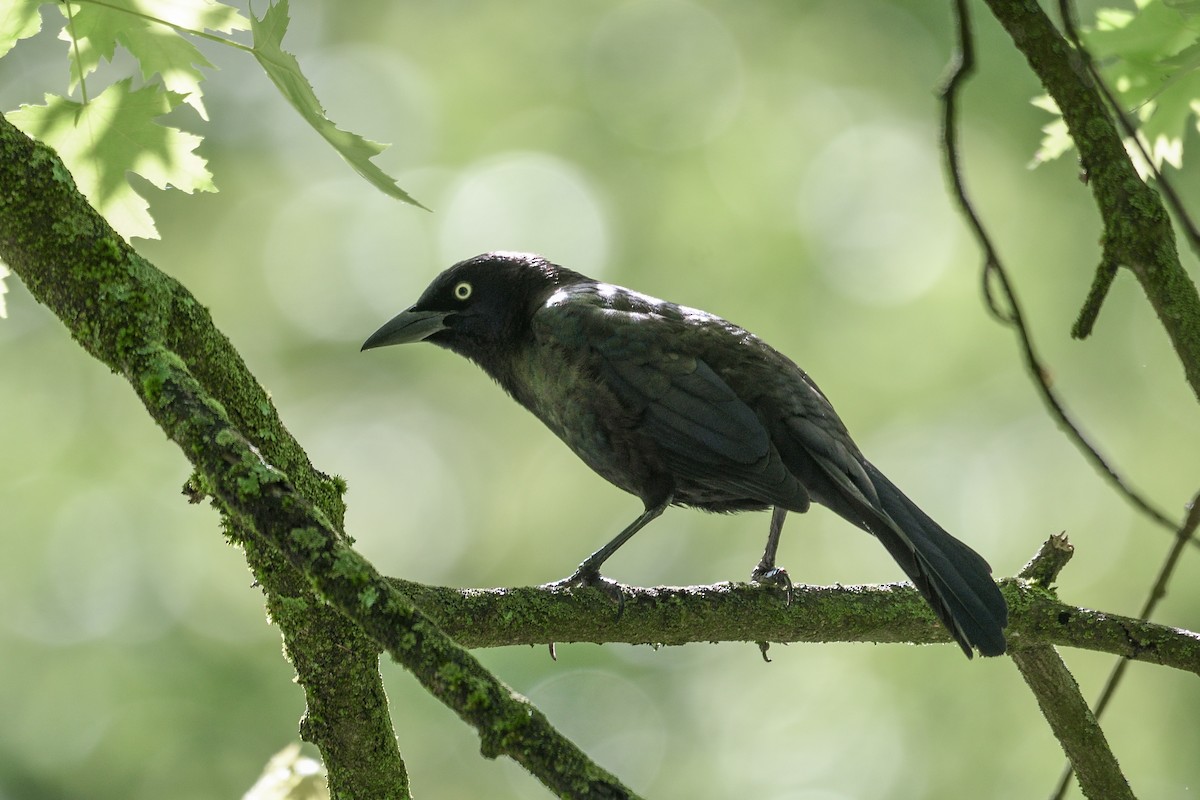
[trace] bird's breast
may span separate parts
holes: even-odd
[[[514,352],[507,374],[498,376],[501,384],[513,398],[537,417],[592,469],[611,483],[632,494],[645,498],[661,485],[663,468],[655,463],[655,448],[638,431],[640,415],[625,407],[616,395],[588,367],[585,361],[557,348],[530,346]]]

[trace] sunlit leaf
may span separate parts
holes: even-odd
[[[1116,94],[1118,102],[1139,125],[1138,138],[1156,169],[1168,163],[1178,168],[1182,166],[1183,137],[1200,104],[1200,18],[1193,13],[1200,3],[1153,0],[1136,0],[1137,11],[1109,8],[1097,10],[1095,28],[1085,32],[1085,43],[1098,64],[1105,82]],[[1047,126],[1040,148],[1034,159],[1035,164],[1057,157],[1073,146],[1060,120]],[[1131,139],[1126,145],[1138,171],[1144,176],[1153,173],[1139,149]],[[1057,115],[1057,108],[1046,108]]]
[[[1197,41],[1200,30],[1200,20],[1160,0],[1140,0],[1136,14],[1108,11],[1098,15],[1098,28],[1087,35],[1088,46],[1103,65],[1102,73],[1108,84],[1116,89],[1120,103],[1140,120],[1139,137],[1148,151],[1156,168],[1168,163],[1178,168],[1182,163],[1183,135],[1195,115],[1194,106],[1200,95],[1200,45]]]
[[[1181,166],[1183,142],[1183,136],[1190,120],[1195,120],[1195,108],[1200,99],[1200,71],[1191,71],[1170,83],[1154,100],[1155,110],[1141,127],[1141,132],[1154,148],[1154,160],[1156,164],[1171,163],[1177,168]]]
[[[4,55],[21,39],[31,37],[41,30],[41,18],[38,10],[41,0],[6,0],[0,7],[0,58]]]
[[[1034,166],[1057,158],[1074,147],[1074,142],[1070,135],[1068,127],[1063,119],[1061,117],[1042,127],[1043,138],[1030,166]]]
[[[325,769],[319,762],[301,754],[300,744],[292,743],[271,757],[266,765],[260,778],[244,796],[242,800],[328,800],[329,796]]]
[[[235,8],[210,0],[105,0],[105,4],[87,3],[71,4],[67,23],[58,37],[73,43],[70,63],[72,88],[96,69],[101,59],[112,60],[117,44],[132,54],[138,62],[144,79],[160,73],[167,89],[186,96],[186,101],[206,118],[200,85],[203,76],[199,68],[212,66],[180,30],[231,32],[248,28],[249,22]]]
[[[421,204],[398,186],[395,179],[384,172],[370,160],[388,146],[340,129],[327,117],[309,81],[304,77],[295,56],[283,50],[281,44],[289,23],[288,0],[282,0],[269,8],[261,19],[252,17],[251,21],[256,58],[287,100],[320,135],[330,142],[343,158],[361,175],[386,194],[423,208]]]
[[[1043,137],[1039,147],[1028,166],[1032,168],[1059,157],[1066,152],[1074,147],[1074,141],[1070,135],[1068,127],[1062,118],[1060,109],[1054,99],[1048,95],[1041,95],[1031,99],[1031,104],[1052,114],[1057,118],[1042,127]]]
[[[133,171],[161,189],[172,186],[186,192],[215,190],[204,160],[193,152],[202,139],[155,121],[172,109],[184,98],[151,85],[131,92],[129,79],[113,84],[85,105],[55,95],[46,95],[44,106],[25,105],[7,117],[22,130],[54,147],[73,176],[81,192],[118,232],[127,237],[158,238],[147,201],[133,190],[125,174]]]

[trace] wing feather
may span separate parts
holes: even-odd
[[[787,507],[801,512],[810,502],[805,488],[788,473],[761,418],[702,356],[707,338],[718,339],[727,347],[727,332],[707,330],[694,319],[684,321],[684,310],[629,292],[628,296],[593,296],[596,302],[582,303],[577,295],[557,306],[548,305],[535,317],[534,336],[554,338],[559,347],[586,347],[590,354],[587,361],[602,382],[638,420],[637,430],[656,444],[664,461],[683,485],[693,485],[709,493]],[[714,323],[727,324],[713,317]]]

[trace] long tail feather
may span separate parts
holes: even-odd
[[[948,533],[910,500],[873,465],[866,463],[865,468],[876,489],[885,518],[869,526],[904,570],[970,658],[974,646],[984,657],[1004,654],[1006,647],[1003,630],[1007,623],[1007,605],[991,575],[991,568],[980,555]]]

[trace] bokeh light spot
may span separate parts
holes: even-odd
[[[449,195],[441,221],[439,239],[444,265],[491,250],[534,251],[591,275],[602,271],[608,252],[607,220],[590,180],[571,164],[548,155],[532,152],[511,152],[469,167]]]
[[[349,175],[342,179],[311,184],[279,208],[264,239],[261,256],[264,276],[278,312],[306,337],[339,341],[361,339],[376,316],[397,310],[396,303],[409,301],[406,291],[391,292],[385,281],[399,282],[404,268],[416,276],[410,287],[414,288],[429,275],[428,213],[406,207],[364,188],[361,181]],[[361,312],[365,302],[373,307],[372,315],[364,318]],[[374,279],[375,292],[366,291],[363,284]]]
[[[657,0],[623,5],[610,13],[595,32],[587,57],[585,77],[588,95],[605,124],[616,134],[640,146],[657,150],[678,150],[703,144],[722,132],[734,118],[741,103],[743,88],[743,64],[739,48],[723,22],[704,9],[679,0]]]
[[[83,492],[63,503],[59,510],[45,545],[44,591],[25,599],[23,607],[14,611],[13,627],[31,639],[61,645],[102,638],[114,634],[130,617],[139,594],[139,576],[143,566],[129,532],[136,529],[134,521],[112,492],[97,489]]]
[[[797,205],[799,226],[807,238],[824,277],[835,290],[860,303],[882,306],[911,302],[932,287],[947,269],[954,251],[960,225],[947,206],[937,154],[927,134],[894,124],[872,124],[852,127],[836,138],[816,157],[801,184]]]

